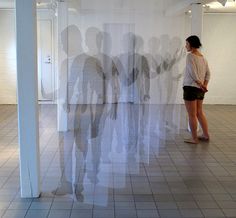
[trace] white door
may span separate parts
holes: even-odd
[[[54,78],[53,73],[52,52],[52,21],[50,20],[39,20],[37,24],[37,29],[38,35],[37,33],[38,53],[38,100],[41,101],[52,101],[54,98],[53,89],[54,91]]]

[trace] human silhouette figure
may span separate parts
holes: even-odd
[[[139,154],[139,132],[142,136],[142,129],[143,125],[139,125],[144,123],[141,121],[143,117],[144,107],[139,105],[142,104],[150,98],[149,93],[150,87],[149,68],[148,63],[146,59],[143,55],[139,53],[142,46],[142,38],[134,35],[134,34],[129,32],[123,36],[123,45],[125,52],[116,57],[115,60],[119,74],[121,91],[119,102],[125,102],[125,111],[124,109],[125,118],[124,120],[126,124],[127,132],[126,141],[127,161],[137,169],[137,165],[140,157]]]
[[[75,102],[79,94],[77,91],[75,94],[73,89],[79,77],[83,64],[83,60],[85,59],[81,43],[82,39],[81,34],[77,26],[73,25],[70,25],[62,31],[61,36],[62,47],[66,55],[66,57],[62,63],[60,70],[61,70],[59,78],[59,88],[62,98],[58,100],[63,106],[64,113],[66,113],[68,118],[67,121],[69,127],[67,132],[61,132],[59,135],[61,139],[60,148],[60,161],[62,174],[60,184],[58,188],[53,192],[57,195],[73,194],[74,190],[74,177],[73,173],[76,162],[77,161],[73,162],[75,154],[74,151],[74,143],[75,139],[74,132],[74,126],[75,112],[71,106],[72,101],[73,97]],[[77,63],[76,67],[71,65],[71,61]],[[77,60],[80,56],[79,61]]]
[[[162,64],[161,87],[161,98],[162,106],[161,110],[162,118],[160,122],[162,127],[166,134],[173,133],[176,129],[174,112],[176,96],[178,85],[178,81],[179,83],[182,73],[183,72],[179,72],[178,67],[177,68],[179,62],[183,56],[183,49],[181,49],[181,41],[179,38],[175,37],[171,40],[168,35],[161,35],[161,44]],[[167,138],[167,134],[163,137]],[[169,136],[168,138],[170,138],[170,134]]]
[[[104,75],[101,63],[96,57],[98,53],[99,39],[97,36],[99,32],[94,28],[89,28],[86,33],[86,45],[88,48],[88,52],[84,54],[82,47],[82,39],[78,29],[71,33],[75,33],[66,44],[77,43],[81,46],[77,46],[78,49],[77,56],[70,60],[72,63],[69,68],[70,72],[68,78],[68,82],[65,90],[67,103],[65,101],[64,108],[68,114],[69,131],[63,134],[61,158],[62,168],[63,173],[61,179],[61,184],[55,192],[56,195],[69,194],[74,194],[77,200],[84,201],[91,203],[92,198],[88,198],[88,194],[94,191],[95,186],[99,180],[97,175],[99,170],[101,150],[101,137],[102,129],[100,124],[104,109]],[[66,28],[68,32],[71,27]],[[85,182],[87,185],[84,187]]]
[[[160,54],[161,43],[159,38],[153,36],[148,40],[147,45],[148,50],[144,55],[147,59],[150,71],[149,75],[150,79],[154,85],[154,89],[155,91],[152,95],[152,103],[149,107],[150,113],[152,118],[150,124],[152,130],[149,134],[153,136],[154,134],[155,136],[155,141],[157,141],[160,135],[160,133],[161,129],[162,129],[159,121],[161,120],[160,106],[161,96],[161,83],[160,76],[162,73],[162,57]]]
[[[150,88],[150,67],[148,61],[144,55],[143,48],[144,42],[141,36],[135,35],[134,34],[135,40],[134,66],[133,70],[134,74],[134,103],[133,107],[131,106],[132,110],[130,115],[132,119],[131,123],[136,131],[134,133],[134,137],[138,140],[135,142],[138,149],[138,155],[141,161],[148,161],[149,143],[149,110]]]

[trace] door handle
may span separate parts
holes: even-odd
[[[51,56],[47,56],[46,59],[47,60],[43,63],[51,64],[52,63],[51,60]]]

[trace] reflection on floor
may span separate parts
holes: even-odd
[[[186,131],[186,118],[183,107],[170,105],[166,106],[160,105],[110,104],[108,105],[81,105],[70,108],[69,117],[69,131],[58,133],[56,129],[56,108],[52,105],[40,105],[40,141],[42,196],[38,199],[21,199],[19,191],[19,169],[17,137],[17,121],[16,106],[0,105],[0,217],[50,217],[113,218],[121,218],[183,217],[236,217],[236,106],[205,106],[211,135],[211,142],[194,145],[185,144],[182,140],[190,134]]]

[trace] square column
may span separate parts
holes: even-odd
[[[191,13],[192,17],[191,22],[191,34],[193,35],[197,35],[200,39],[202,38],[203,26],[203,8],[201,3],[194,3],[192,4],[191,5]]]
[[[58,131],[60,131],[64,132],[68,130],[68,116],[67,107],[69,102],[68,97],[68,61],[69,61],[67,52],[68,48],[68,31],[62,38],[62,35],[61,35],[63,31],[67,31],[68,21],[68,6],[67,2],[58,2],[58,56],[58,73],[57,84],[58,88],[57,95],[57,127]]]
[[[39,133],[38,110],[37,65],[37,34],[36,27],[37,29],[36,16],[36,0],[16,0],[16,21],[17,63],[17,84],[18,106],[18,132],[20,151],[20,173],[21,197],[39,197],[40,193],[40,180],[39,157]]]

